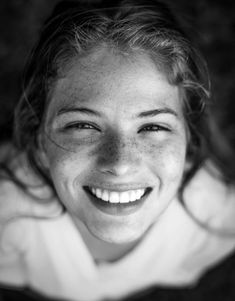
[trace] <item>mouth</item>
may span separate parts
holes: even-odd
[[[87,195],[93,205],[101,211],[108,214],[113,215],[127,215],[135,212],[140,209],[153,189],[149,187],[134,189],[130,190],[120,191],[109,190],[101,188],[88,186],[84,186],[83,188]]]

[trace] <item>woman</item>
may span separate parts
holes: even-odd
[[[210,134],[208,119],[209,88],[205,64],[166,6],[158,1],[119,1],[114,4],[103,2],[96,5],[81,5],[76,0],[59,3],[45,25],[39,41],[32,54],[26,71],[24,91],[15,113],[15,146],[5,150],[7,161],[2,172],[1,195],[1,234],[0,281],[2,285],[18,288],[28,288],[48,298],[72,300],[88,300],[123,299],[154,286],[182,287],[196,285],[201,276],[209,269],[234,251],[235,243],[233,220],[235,214],[234,187],[225,184],[222,173],[211,160],[206,141]]]

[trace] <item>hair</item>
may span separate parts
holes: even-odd
[[[83,3],[76,1],[61,1],[55,8],[52,14],[45,23],[39,40],[30,57],[25,72],[23,87],[23,94],[15,110],[14,138],[17,148],[21,151],[25,152],[32,167],[45,181],[53,187],[51,180],[36,155],[38,147],[38,136],[40,132],[44,116],[49,100],[49,93],[52,86],[58,77],[60,69],[75,57],[86,56],[98,46],[105,45],[117,50],[121,53],[135,53],[139,51],[147,53],[156,63],[159,69],[165,73],[170,84],[176,85],[181,89],[183,97],[183,112],[190,136],[187,149],[187,160],[189,167],[185,172],[179,191],[182,197],[183,189],[209,155],[206,140],[209,135],[208,122],[208,107],[210,86],[206,64],[169,9],[164,3],[156,0],[123,0],[119,1],[102,1],[98,3]]]

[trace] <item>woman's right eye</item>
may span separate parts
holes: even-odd
[[[64,126],[64,130],[95,130],[100,131],[100,129],[95,125],[90,123],[80,122],[73,122],[75,123],[70,123]]]

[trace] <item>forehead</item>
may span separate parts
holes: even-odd
[[[116,53],[112,50],[103,48],[104,49],[98,49],[89,55],[83,58],[74,58],[66,68],[61,76],[56,82],[52,92],[50,109],[57,110],[66,105],[71,104],[86,104],[96,106],[104,105],[107,106],[114,106],[115,103],[117,107],[126,106],[130,106],[134,111],[133,102],[139,107],[144,107],[168,104],[174,108],[180,110],[181,106],[179,98],[179,89],[168,82],[165,75],[157,69],[156,65],[147,54],[136,54],[124,55]]]

